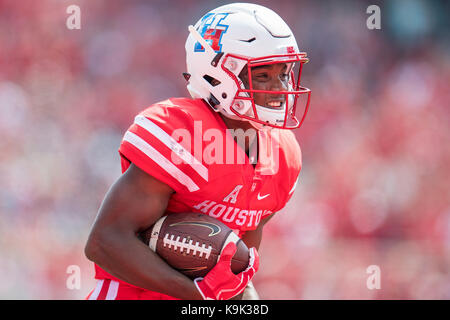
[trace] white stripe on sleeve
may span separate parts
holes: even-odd
[[[92,294],[90,295],[89,300],[97,300],[98,297],[103,286],[104,280],[102,279],[103,280],[98,280],[97,283],[96,287]]]
[[[293,186],[289,192],[289,195],[291,195],[294,191],[298,183],[299,179],[298,177],[297,179]]]
[[[105,300],[115,300],[117,296],[119,286],[119,282],[117,281],[111,280],[108,290]]]
[[[180,183],[187,187],[190,192],[199,190],[199,187],[195,184],[193,180],[184,173],[170,161],[154,148],[150,145],[144,140],[135,134],[127,130],[123,140],[128,142],[134,146],[146,155],[155,162],[170,175],[174,178]]]
[[[208,169],[188,151],[182,146],[174,139],[156,124],[149,119],[141,115],[135,116],[135,123],[153,135],[163,143],[194,169],[204,180],[208,181]]]

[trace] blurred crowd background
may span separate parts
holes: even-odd
[[[304,68],[302,83],[313,90],[310,111],[302,128],[295,132],[303,151],[303,167],[298,186],[290,203],[267,224],[260,251],[262,266],[253,281],[262,299],[450,299],[450,82],[449,3],[445,1],[255,1],[274,10],[293,28],[300,47],[307,52],[311,60]],[[30,0],[0,0],[0,299],[83,299],[94,286],[94,267],[84,256],[83,247],[105,192],[120,174],[120,162],[117,149],[124,133],[138,112],[150,104],[171,97],[188,95],[182,74],[185,70],[184,42],[188,34],[187,26],[196,22],[204,13],[226,2],[220,1]],[[66,8],[73,3],[81,7],[81,30],[68,30]],[[375,3],[381,8],[381,30],[368,30],[366,7]],[[368,266],[377,265],[381,273],[380,289],[367,289]],[[77,266],[81,273],[80,287],[72,289],[67,284],[69,266]]]

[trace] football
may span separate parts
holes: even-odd
[[[249,250],[243,241],[227,226],[220,221],[214,218],[204,214],[194,213],[173,213],[162,217],[152,226],[146,230],[139,234],[139,238],[146,244],[172,267],[192,279],[199,277],[204,277],[216,264],[223,248],[230,242],[235,242],[237,249],[232,259],[231,266],[232,271],[237,274],[243,271],[247,268],[249,261]]]

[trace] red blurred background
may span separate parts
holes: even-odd
[[[262,299],[450,299],[450,82],[449,3],[445,1],[388,1],[381,3],[366,1],[279,1],[255,1],[274,10],[293,28],[301,50],[307,51],[311,61],[303,68],[302,83],[313,90],[310,111],[303,126],[295,132],[303,151],[303,167],[299,184],[291,201],[266,227],[260,252],[262,266],[253,281]],[[171,97],[188,95],[182,75],[185,70],[184,42],[188,34],[187,26],[194,23],[206,12],[229,1],[174,1],[0,0],[0,299],[83,299],[94,286],[94,269],[83,253],[84,244],[104,194],[120,174],[120,162],[117,150],[122,136],[138,112],[150,104]],[[377,3],[381,10],[381,30],[368,30],[366,7]],[[68,30],[66,8],[73,3],[81,8],[81,30]],[[381,288],[370,290],[366,285],[370,265],[379,266],[381,273]],[[69,266],[79,266],[81,279],[78,289],[67,286]]]

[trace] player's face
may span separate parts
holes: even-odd
[[[288,90],[289,70],[290,66],[285,63],[274,64],[254,67],[251,68],[251,76],[252,86],[254,90],[284,91]],[[262,93],[255,93],[253,94],[255,104],[273,109],[284,109],[285,95],[280,94]],[[248,68],[245,66],[240,75],[239,75],[246,88],[249,88],[249,83]]]

